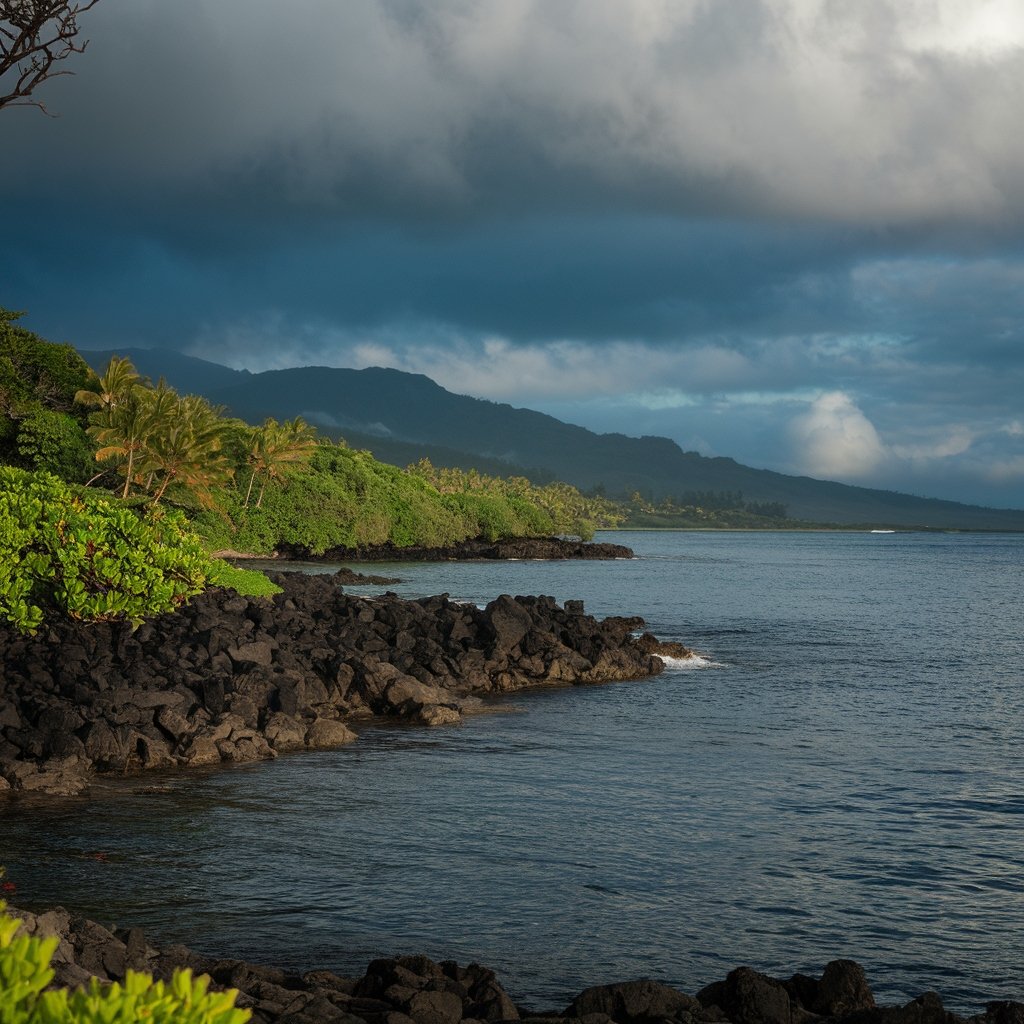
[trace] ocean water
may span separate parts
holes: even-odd
[[[481,603],[503,592],[583,598],[592,614],[643,614],[654,633],[696,647],[702,659],[647,681],[515,694],[457,727],[364,729],[358,743],[338,751],[286,756],[273,762],[106,782],[90,800],[0,809],[0,853],[24,906],[62,905],[207,951],[299,968],[320,966],[357,974],[371,957],[406,951],[491,965],[516,999],[535,1007],[560,1006],[586,985],[648,975],[693,992],[743,963],[779,976],[817,972],[835,956],[863,962],[878,998],[895,1003],[933,988],[955,1009],[977,1011],[986,999],[1024,997],[1024,536],[837,533],[639,533],[609,537],[635,547],[636,560],[588,563],[527,562],[376,566],[405,580],[390,589],[410,595],[442,592]]]

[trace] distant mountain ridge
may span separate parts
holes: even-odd
[[[729,458],[709,458],[685,451],[668,438],[599,434],[538,412],[451,393],[426,376],[385,368],[353,369],[307,367],[251,373],[164,350],[126,349],[116,353],[131,358],[139,372],[155,380],[162,376],[179,391],[201,394],[247,421],[258,422],[269,416],[282,419],[300,415],[331,436],[343,436],[352,446],[370,449],[377,457],[403,466],[425,455],[439,465],[474,467],[489,473],[524,473],[540,482],[555,477],[587,490],[600,486],[611,496],[638,491],[655,499],[696,491],[741,491],[747,501],[782,502],[794,518],[821,522],[957,529],[1024,530],[1024,510],[992,509],[754,469]],[[100,372],[114,352],[81,352],[93,368]]]

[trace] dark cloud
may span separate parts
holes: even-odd
[[[385,363],[432,373],[449,386],[523,404],[540,404],[592,426],[665,433],[692,447],[799,472],[832,461],[837,475],[947,494],[1024,497],[1019,395],[1024,383],[1024,139],[1016,123],[1024,102],[1024,19],[1013,0],[835,3],[830,0],[754,0],[733,4],[647,0],[514,0],[485,6],[460,0],[296,0],[288,14],[237,0],[102,0],[86,22],[92,40],[73,77],[54,82],[46,98],[59,120],[24,110],[3,112],[6,153],[0,172],[6,243],[0,253],[0,303],[30,310],[29,323],[46,335],[90,346],[162,344],[258,368],[290,362]]]
[[[655,214],[801,216],[831,221],[1020,221],[1022,149],[1015,114],[1024,99],[1022,31],[1010,0],[977,4],[977,12],[996,11],[990,27],[958,3],[839,5],[797,0],[665,4],[651,0],[572,0],[556,5],[530,0],[497,4],[298,1],[285,19],[234,0],[105,0],[88,19],[92,42],[73,82],[54,82],[52,104],[64,113],[62,124],[45,128],[21,116],[9,129],[15,145],[31,144],[36,157],[24,180],[62,180],[71,160],[76,178],[118,194],[181,194],[220,202],[319,209],[336,215],[444,218],[609,207]]]

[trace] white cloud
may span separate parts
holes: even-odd
[[[891,454],[883,443],[873,425],[848,395],[840,391],[833,391],[822,395],[814,401],[808,411],[796,417],[790,424],[790,434],[796,462],[804,474],[829,479],[862,479],[879,470]]]

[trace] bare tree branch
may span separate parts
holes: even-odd
[[[33,97],[34,89],[49,79],[74,72],[54,67],[73,54],[84,53],[88,40],[78,40],[80,14],[92,8],[100,0],[0,0],[0,109],[9,105],[29,105],[49,113],[42,101]]]

